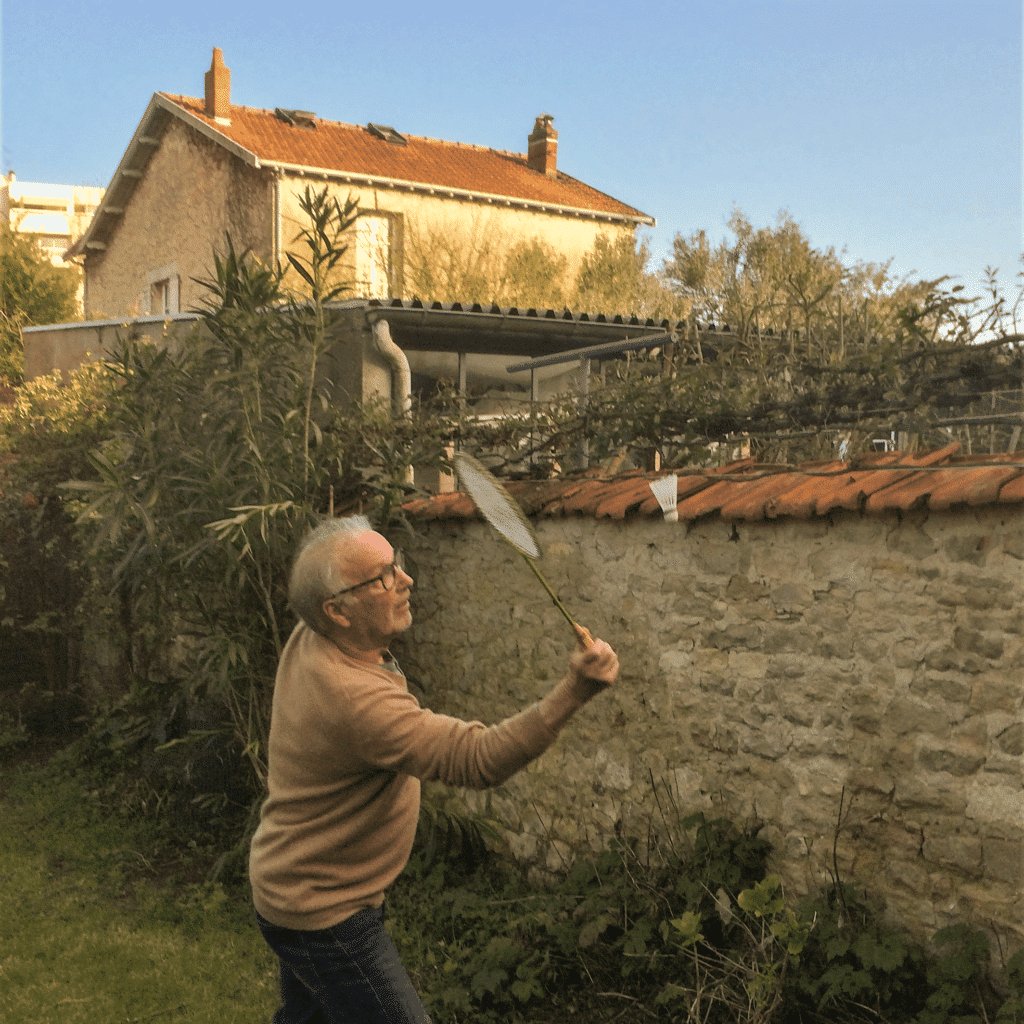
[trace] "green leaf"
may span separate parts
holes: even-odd
[[[581,929],[577,940],[579,948],[584,949],[593,946],[609,927],[615,923],[616,918],[608,913],[603,913],[597,917],[587,922]]]
[[[777,875],[768,875],[751,889],[745,890],[738,895],[737,902],[741,908],[759,918],[771,917],[781,912],[784,906],[784,902],[781,893],[781,878]]]
[[[701,916],[699,912],[688,911],[679,917],[670,920],[669,923],[679,934],[675,937],[683,949],[702,941],[704,937],[700,930]]]

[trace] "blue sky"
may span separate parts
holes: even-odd
[[[381,122],[413,134],[522,151],[536,114],[554,114],[561,169],[657,218],[647,235],[656,258],[670,251],[673,236],[703,229],[718,240],[735,205],[758,227],[786,208],[818,247],[846,248],[846,260],[894,261],[893,270],[923,278],[951,274],[973,288],[987,265],[998,266],[1007,286],[1022,266],[1021,0],[707,0],[459,2],[344,5],[316,0],[292,4],[180,0],[169,5],[75,0],[2,0],[2,168],[25,180],[106,186],[154,90],[200,96],[214,45],[222,48],[232,75],[232,100],[252,106],[301,108],[347,123]]]

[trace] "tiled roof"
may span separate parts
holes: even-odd
[[[749,458],[711,470],[677,469],[678,520],[686,522],[713,516],[725,521],[756,521],[821,517],[839,509],[874,514],[915,509],[943,511],[956,507],[1024,502],[1024,451],[992,455],[964,455],[956,443],[928,453],[868,453],[852,460],[784,465],[759,464]],[[502,481],[528,515],[543,517],[580,516],[596,518],[661,518],[661,509],[648,484],[672,471],[645,473],[635,471],[611,478],[593,470],[572,478],[544,481]],[[473,519],[478,515],[468,495],[457,492],[406,503],[405,512],[415,520]]]
[[[407,145],[391,144],[365,127],[316,118],[312,128],[289,124],[271,111],[243,106],[231,106],[229,124],[220,123],[205,113],[203,99],[160,94],[164,98],[207,126],[209,133],[216,133],[254,155],[262,164],[280,164],[300,168],[341,172],[355,176],[387,180],[496,197],[508,197],[533,203],[654,223],[649,216],[559,171],[553,179],[528,167],[526,155],[403,134]]]

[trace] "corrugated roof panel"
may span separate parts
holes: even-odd
[[[420,519],[430,520],[437,519],[458,519],[475,518],[478,514],[475,506],[468,495],[462,492],[454,492],[439,495],[426,499],[419,499],[404,506],[406,513]]]
[[[685,475],[677,470],[678,516],[683,522],[718,513],[723,519],[755,521],[767,518],[809,519],[846,506],[859,511],[863,495],[865,513],[905,511],[924,502],[934,511],[996,503],[1024,503],[1024,453],[954,457],[960,446],[953,444],[933,452],[910,455],[899,453],[875,454],[858,460],[854,468],[837,462],[787,466],[757,465],[752,459]],[[506,487],[528,514],[544,516],[578,515],[622,519],[634,514],[640,519],[661,516],[661,508],[650,488],[651,475],[634,472],[621,476],[602,477],[599,470],[589,470],[586,476],[557,480],[508,482]],[[477,513],[468,495],[453,493],[407,503],[405,513],[419,519],[475,518]]]
[[[677,482],[677,509],[679,501],[706,489],[715,482],[713,477],[705,476],[679,476]],[[648,516],[661,513],[660,503],[648,486],[648,494],[637,510],[640,515]]]
[[[549,503],[559,498],[565,489],[567,481],[560,479],[545,481],[513,481],[505,484],[507,490],[519,503],[527,515],[539,515]]]
[[[681,520],[693,520],[719,511],[723,505],[731,499],[734,493],[734,488],[739,485],[732,481],[718,481],[678,503],[678,515]]]
[[[563,499],[562,508],[564,514],[579,513],[586,513],[595,514],[598,505],[602,499],[615,489],[615,483],[607,481],[585,481],[574,494]]]
[[[960,450],[960,444],[955,442],[942,448],[928,453],[904,455],[899,461],[900,469],[881,487],[877,487],[868,495],[865,506],[866,511],[873,512],[890,511],[900,509],[905,510],[926,502],[932,486],[932,473],[913,474],[913,468],[935,466],[947,461]],[[880,473],[879,477],[888,477],[889,473]]]
[[[849,477],[841,477],[845,482],[837,487],[832,495],[825,494],[817,504],[816,511],[818,515],[825,515],[836,509],[855,511],[859,509],[862,501],[870,502],[874,494],[906,478],[912,471],[913,466],[929,465],[947,459],[959,449],[959,444],[952,444],[936,451],[917,456],[899,452],[871,454],[860,457],[857,464],[866,468],[853,470]],[[893,466],[892,470],[877,468],[883,466]]]
[[[924,474],[908,471],[867,496],[864,508],[868,512],[879,512],[897,510],[907,510],[927,503],[927,499],[931,492],[931,474]]]
[[[653,497],[650,487],[650,481],[646,478],[639,478],[626,481],[603,497],[596,507],[596,514],[598,518],[624,519],[629,512],[638,510],[643,503]]]
[[[814,474],[798,478],[796,486],[779,495],[772,505],[765,510],[767,518],[779,518],[783,517],[806,518],[814,515],[818,502],[835,492],[837,481],[847,479],[838,475],[848,466],[845,462],[816,463],[813,467]]]
[[[1024,475],[1014,478],[1003,485],[1000,490],[998,500],[1001,502],[1024,502]]]
[[[837,509],[856,511],[860,509],[861,503],[867,495],[902,478],[902,474],[873,469],[854,471],[847,476],[840,477],[832,493],[825,492],[817,503],[815,510],[818,515],[826,515],[830,512]],[[894,455],[889,461],[895,463],[898,459],[898,455]]]

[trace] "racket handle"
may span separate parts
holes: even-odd
[[[578,640],[585,649],[593,646],[593,639],[589,630],[577,623],[573,622],[572,624]]]

